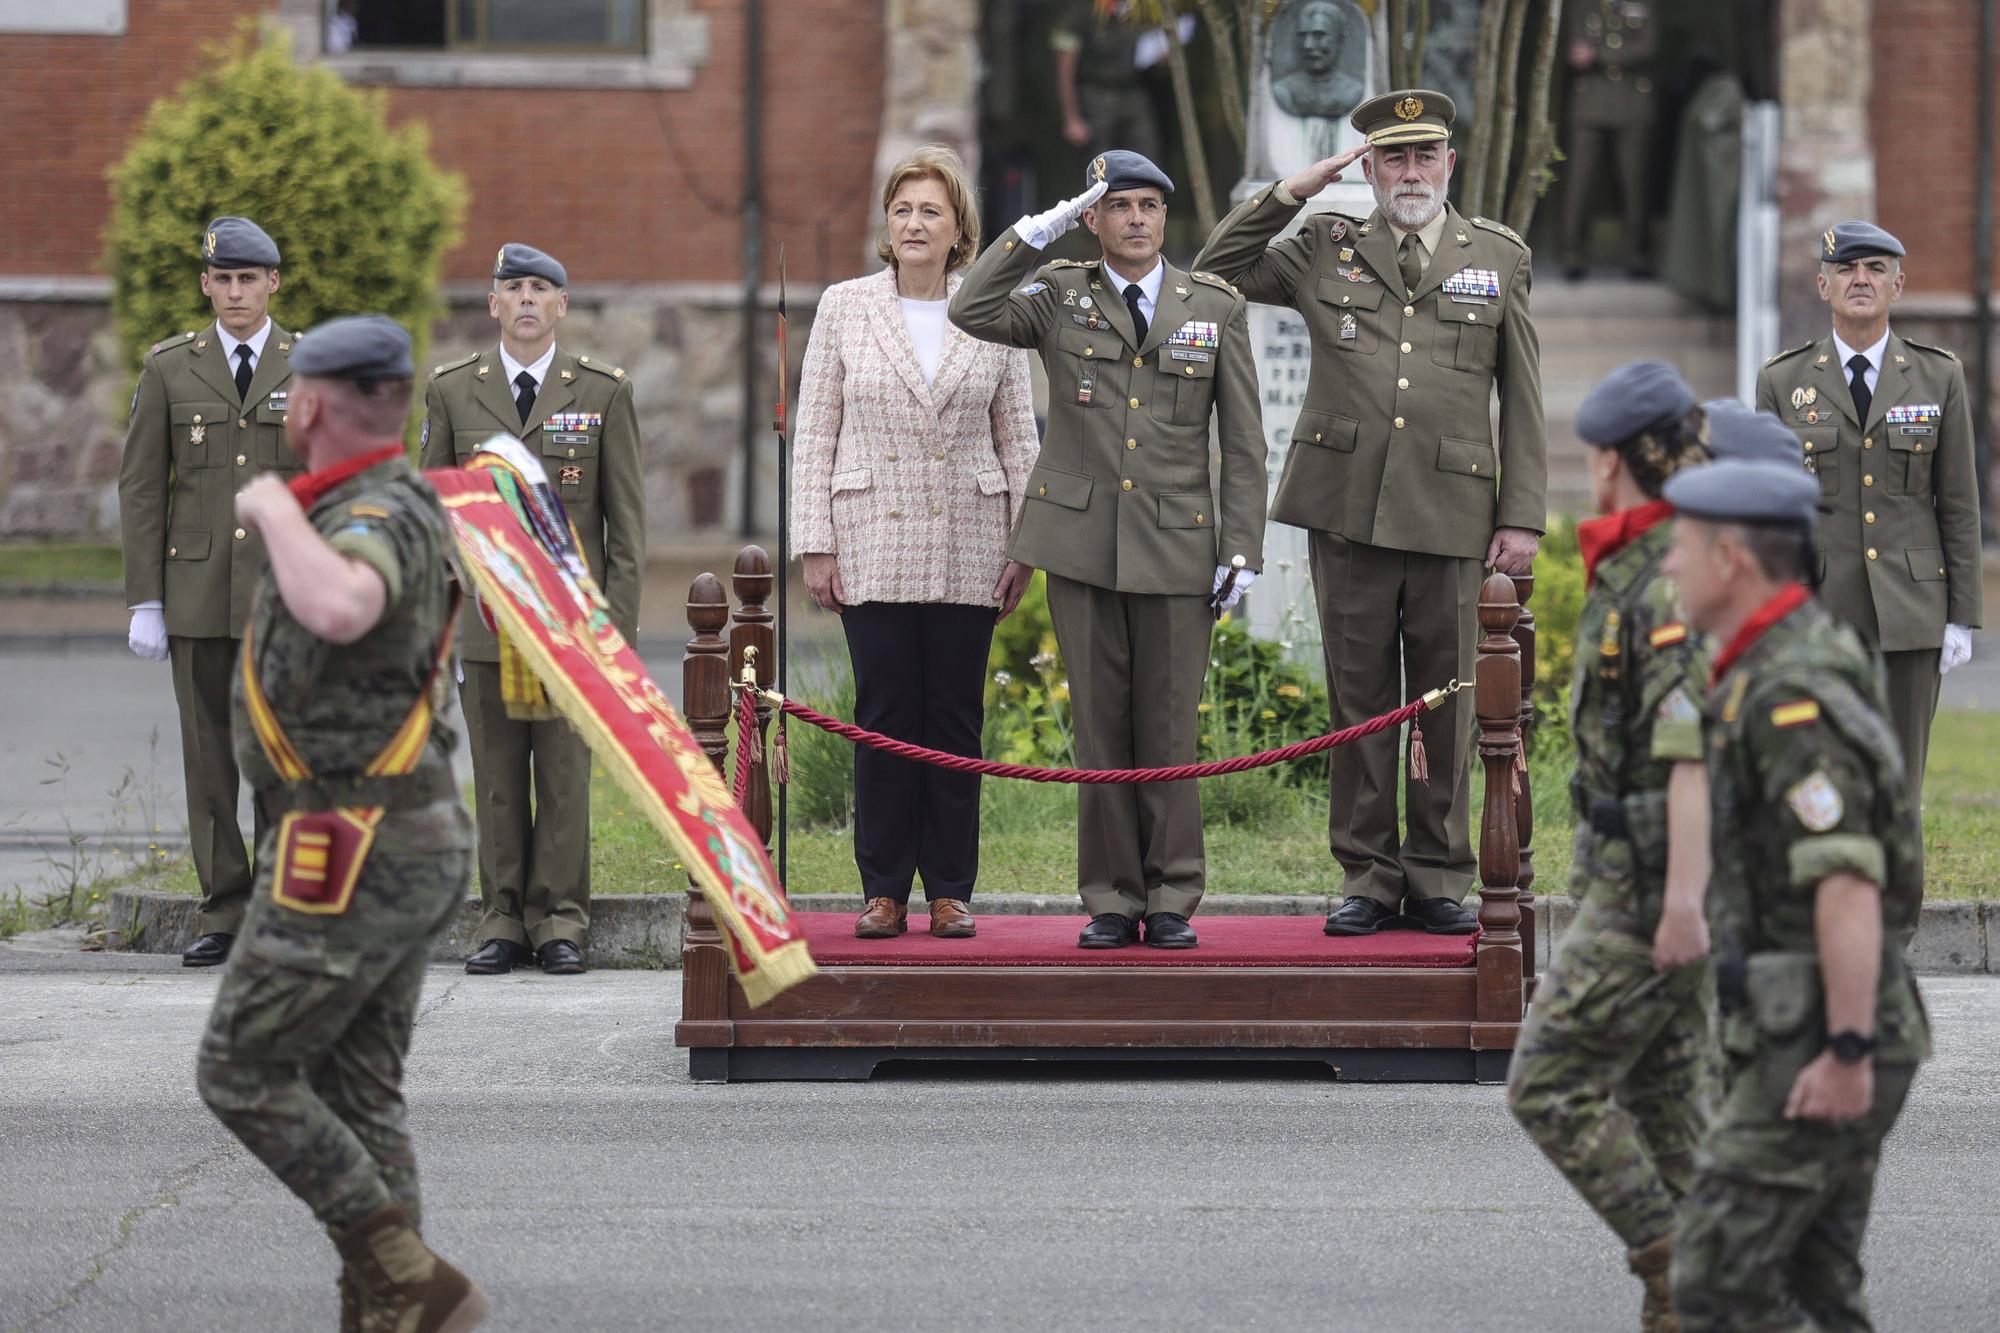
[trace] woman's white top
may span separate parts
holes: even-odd
[[[947,315],[949,300],[920,300],[899,297],[905,324],[915,350],[926,386],[932,386],[942,358],[948,324]]]

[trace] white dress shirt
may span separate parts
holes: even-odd
[[[253,373],[260,361],[273,325],[267,316],[258,330],[247,339],[238,339],[229,333],[217,321],[216,332],[233,377],[238,364],[237,347],[247,345],[251,351],[250,362]]]
[[[1139,307],[1150,329],[1154,321],[1158,297],[1164,282],[1164,262],[1156,258],[1155,264],[1147,274],[1136,280],[1141,292]],[[1118,301],[1123,305],[1125,288],[1134,281],[1124,277],[1106,263],[1103,267],[1105,275],[1114,289]]]
[[[534,363],[524,365],[513,358],[502,343],[500,353],[503,369],[507,378],[509,397],[518,396],[518,387],[516,380],[524,369],[534,381],[536,394],[543,387],[552,365],[556,344],[552,341],[549,347]]]
[[[1868,359],[1868,366],[1864,373],[1865,382],[1871,395],[1876,389],[1885,355],[1889,334],[1885,327],[1884,335],[1871,346],[1865,349],[1856,349],[1846,344],[1837,332],[1833,334],[1843,379],[1851,380],[1852,373],[1849,363],[1857,351]]]

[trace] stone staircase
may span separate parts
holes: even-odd
[[[1574,435],[1574,418],[1583,398],[1603,376],[1623,363],[1641,359],[1663,359],[1677,366],[1702,399],[1734,393],[1736,328],[1732,318],[1717,317],[1679,297],[1662,284],[1605,276],[1569,284],[1552,261],[1538,265],[1531,299],[1539,337],[1549,452],[1548,506],[1551,514],[1587,515],[1590,507],[1589,483],[1584,461],[1586,449]]]

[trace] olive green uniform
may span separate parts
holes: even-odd
[[[126,604],[162,600],[180,728],[189,839],[203,897],[196,934],[237,934],[252,885],[252,865],[238,824],[239,772],[230,742],[229,693],[241,636],[266,559],[262,540],[236,524],[235,493],[265,471],[291,478],[301,466],[283,437],[293,336],[272,322],[246,392],[239,393],[215,325],[156,343],[145,359],[127,427],[118,485]],[[253,799],[255,838],[260,844],[271,816]]]
[[[1707,686],[1705,653],[1681,615],[1673,582],[1660,569],[1673,529],[1661,522],[1601,561],[1579,619],[1570,722],[1578,753],[1571,788],[1578,824],[1572,883],[1581,907],[1554,964],[1540,981],[1515,1049],[1509,1076],[1509,1107],[1540,1147],[1633,1252],[1671,1236],[1677,1204],[1692,1182],[1695,1149],[1712,1113],[1717,1084],[1709,966],[1701,961],[1662,975],[1653,965],[1651,947],[1664,904],[1668,840],[1666,787],[1674,763],[1703,761],[1700,708]]]
[[[335,549],[380,573],[387,596],[382,620],[352,645],[329,645],[298,624],[270,580],[260,590],[251,621],[252,664],[274,716],[314,779],[287,785],[260,747],[240,677],[233,698],[237,757],[248,780],[274,811],[322,809],[383,750],[429,684],[436,714],[419,760],[407,776],[376,779],[368,798],[388,806],[345,911],[323,915],[300,910],[272,895],[275,833],[260,842],[256,888],[202,1040],[197,1075],[201,1096],[228,1128],[331,1228],[346,1228],[391,1203],[420,1218],[418,1177],[400,1084],[431,944],[462,903],[471,878],[473,831],[452,779],[448,692],[434,672],[441,637],[450,632],[447,562],[453,547],[438,498],[402,458],[395,458],[334,486],[308,512],[313,527]]]
[[[1770,627],[1727,671],[1709,697],[1714,866],[1709,896],[1730,1083],[1717,1122],[1703,1144],[1695,1183],[1681,1211],[1673,1258],[1673,1298],[1682,1331],[1870,1327],[1860,1257],[1882,1142],[1900,1112],[1917,1064],[1929,1054],[1927,1020],[1901,950],[1921,900],[1921,834],[1915,800],[1885,715],[1877,666],[1855,634],[1809,601]],[[1881,886],[1883,941],[1875,1015],[1874,1109],[1851,1122],[1789,1120],[1783,1111],[1797,1076],[1824,1049],[1827,1027],[1814,917],[1817,888],[1827,876],[1850,871]]]
[[[1050,44],[1054,51],[1076,53],[1076,95],[1079,113],[1090,128],[1092,141],[1083,148],[1094,155],[1116,146],[1156,161],[1163,155],[1155,110],[1135,64],[1135,52],[1141,30],[1131,24],[1127,4],[1120,3],[1114,12],[1100,12],[1095,0],[1068,0],[1051,31]]]
[[[976,338],[1039,351],[1049,378],[1049,423],[1011,541],[1009,557],[1047,572],[1050,610],[1068,674],[1079,764],[1096,769],[1188,764],[1196,758],[1198,707],[1214,618],[1207,605],[1216,566],[1240,554],[1252,571],[1261,567],[1266,473],[1255,370],[1243,298],[1227,282],[1167,264],[1146,338],[1138,339],[1116,277],[1096,261],[1046,263],[1010,229],[973,264],[951,305],[951,321]],[[1092,915],[1192,914],[1206,885],[1198,785],[1188,782],[1078,787],[1078,877],[1083,904]],[[1210,483],[1211,417],[1220,446],[1220,496]]]
[[[1596,169],[1608,155],[1617,173],[1627,257],[1636,263],[1647,254],[1647,163],[1657,109],[1653,78],[1658,32],[1652,4],[1621,0],[1583,0],[1567,8],[1568,43],[1588,45],[1594,58],[1588,69],[1572,71],[1568,166],[1563,216],[1564,254],[1571,264],[1582,264],[1588,248],[1589,211]]]
[[[1832,336],[1771,358],[1759,374],[1756,407],[1776,413],[1798,433],[1821,486],[1819,541],[1822,558],[1820,599],[1884,657],[1888,710],[1913,789],[1919,799],[1939,687],[1939,652],[1946,623],[1978,627],[1982,617],[1980,525],[1971,418],[1962,368],[1950,352],[1906,340],[1891,331],[1866,422],[1860,421]]]
[[[586,561],[608,598],[613,622],[629,641],[636,641],[645,535],[640,443],[632,387],[623,370],[594,357],[573,355],[558,345],[524,429],[497,347],[436,368],[428,384],[422,454],[424,468],[463,466],[481,442],[499,433],[521,438],[538,455],[577,532]],[[564,720],[528,721],[509,717],[502,701],[497,641],[474,614],[461,619],[462,692],[475,774],[483,915],[478,936],[537,949],[557,938],[582,946],[589,925],[589,749]]]
[[[1400,235],[1377,211],[1365,220],[1330,213],[1312,214],[1283,240],[1268,244],[1300,211],[1274,187],[1247,200],[1220,223],[1196,263],[1234,281],[1250,299],[1298,309],[1312,334],[1312,371],[1270,517],[1307,528],[1335,728],[1393,710],[1405,697],[1472,675],[1481,569],[1496,527],[1544,530],[1546,453],[1537,338],[1529,311],[1530,253],[1503,225],[1444,210],[1434,252],[1412,286],[1403,282]],[[1390,731],[1331,753],[1331,847],[1346,873],[1345,892],[1393,907],[1404,898],[1462,898],[1473,880],[1467,756],[1474,708],[1463,692],[1445,703],[1434,734],[1449,740],[1434,783],[1406,783],[1407,837],[1398,839],[1396,734]],[[1495,391],[1500,402],[1497,449],[1490,417]]]

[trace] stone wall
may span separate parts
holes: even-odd
[[[720,286],[660,286],[574,291],[559,341],[624,367],[632,380],[642,429],[650,542],[657,546],[735,532],[742,479],[741,313],[736,293]],[[0,299],[0,539],[117,540],[117,467],[131,383],[119,363],[107,301],[100,295],[77,293],[57,299]],[[434,365],[496,343],[498,333],[479,290],[452,291],[448,317],[435,330],[429,354]],[[759,532],[772,533],[776,524],[776,437],[766,437],[758,449]],[[817,288],[790,290],[792,383],[808,336]],[[775,401],[775,344],[761,349],[760,396]]]

